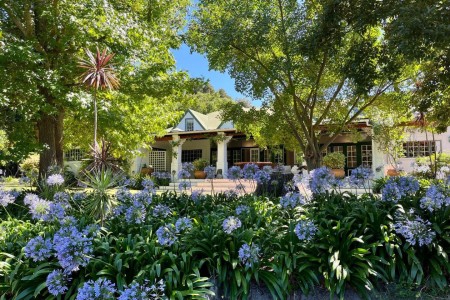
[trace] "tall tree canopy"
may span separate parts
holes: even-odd
[[[85,117],[81,113],[91,109],[92,100],[83,90],[77,82],[81,71],[77,66],[78,58],[82,56],[84,48],[107,48],[116,54],[114,63],[122,83],[120,92],[99,94],[99,98],[107,100],[102,109],[115,111],[116,117],[105,121],[110,128],[117,125],[116,121],[125,118],[118,110],[119,106],[129,111],[129,115],[144,108],[144,104],[174,100],[181,84],[187,80],[187,75],[174,71],[174,60],[169,50],[179,45],[178,33],[185,21],[185,10],[188,0],[163,1],[147,0],[19,0],[0,0],[0,78],[0,109],[2,116],[0,120],[0,128],[5,129],[12,144],[18,147],[18,141],[27,140],[28,149],[41,147],[40,172],[44,173],[49,165],[54,163],[63,164],[63,129],[64,119],[73,126],[83,126],[75,120],[81,120]],[[147,110],[148,116],[142,121],[147,126],[127,123],[121,125],[146,127],[141,132],[141,137],[148,136],[153,124],[150,120],[154,113]],[[78,138],[84,134],[78,129]],[[136,143],[138,139],[130,139]]]
[[[273,1],[241,0],[222,1],[218,0],[200,0],[198,9],[189,27],[188,40],[194,50],[206,54],[211,68],[222,71],[228,71],[235,80],[237,90],[254,98],[263,99],[263,105],[260,111],[253,110],[241,114],[241,124],[247,120],[263,118],[272,127],[270,120],[276,120],[276,126],[299,146],[304,154],[309,168],[318,167],[321,157],[321,151],[383,94],[397,88],[404,79],[401,56],[394,54],[385,38],[383,29],[396,1],[359,1],[355,0],[339,1],[316,0],[312,1],[282,0]],[[329,125],[327,139],[320,139],[319,125],[325,123]]]

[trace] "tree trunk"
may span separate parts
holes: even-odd
[[[41,178],[47,174],[48,168],[56,163],[56,159],[55,130],[55,118],[52,116],[47,114],[43,114],[41,118],[38,122],[39,138],[39,143],[44,147],[40,154],[39,167],[39,178]]]
[[[56,163],[59,167],[63,168],[64,167],[64,163],[63,142],[63,122],[65,113],[63,108],[58,109],[58,114],[55,120],[55,147]]]
[[[308,145],[305,154],[304,158],[307,165],[308,172],[309,171],[310,171],[319,167],[320,167],[322,158],[321,152],[316,150],[320,148],[319,147],[315,147],[311,145]]]

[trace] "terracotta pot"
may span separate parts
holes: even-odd
[[[142,167],[140,172],[142,175],[146,175],[151,176],[152,172],[153,174],[154,169],[149,167]]]
[[[333,169],[331,170],[335,177],[338,178],[344,178],[345,176],[345,170],[343,169]]]
[[[195,179],[205,179],[207,175],[206,172],[198,170],[196,170],[195,169],[194,174]]]
[[[399,176],[401,174],[395,169],[388,169],[387,171],[387,175],[391,177],[395,176]]]

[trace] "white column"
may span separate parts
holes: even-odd
[[[218,134],[220,138],[218,139],[217,146],[217,160],[216,171],[220,169],[222,170],[223,178],[227,178],[228,165],[227,158],[227,145],[230,140],[231,140],[232,136],[224,136],[226,135],[222,132]]]
[[[181,156],[182,154],[182,147],[183,143],[187,140],[183,139],[180,139],[179,135],[174,135],[171,143],[172,147],[172,151],[171,172],[175,174],[175,182],[178,178],[178,172],[181,170],[182,166]]]
[[[375,179],[384,177],[385,176],[385,172],[386,158],[385,160],[386,155],[383,151],[379,150],[378,143],[374,140],[372,138],[372,169],[374,173],[374,177]],[[373,133],[372,131],[372,135],[373,137]]]

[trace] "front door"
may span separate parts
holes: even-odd
[[[342,153],[346,156],[345,173],[350,176],[351,170],[359,166],[372,167],[372,147],[371,143],[364,142],[366,143],[346,144],[331,144],[328,148],[328,153],[333,152],[338,152]]]

